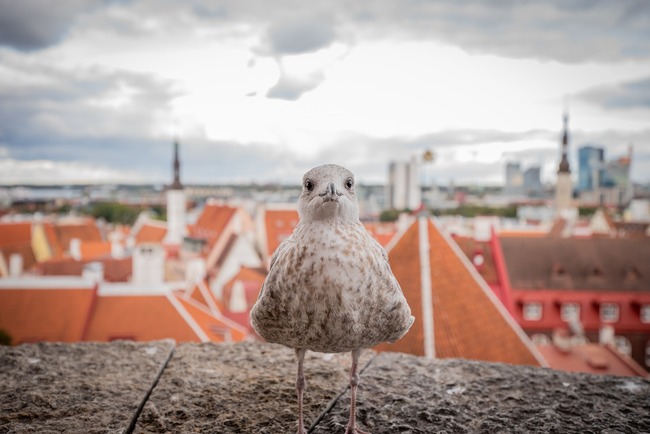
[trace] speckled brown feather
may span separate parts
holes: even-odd
[[[301,220],[291,236],[280,245],[272,258],[270,270],[259,297],[250,314],[251,324],[257,333],[266,340],[294,348],[322,352],[341,352],[371,347],[382,342],[394,342],[408,331],[414,320],[400,287],[391,271],[385,251],[367,232],[359,220],[356,198],[352,189],[340,188],[345,192],[335,205],[322,205],[323,200],[308,192],[301,194]],[[308,180],[322,186],[326,179],[343,186],[352,174],[342,167],[330,165],[313,169],[304,176]]]

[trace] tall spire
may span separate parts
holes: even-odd
[[[179,149],[179,145],[177,140],[175,138],[174,143],[174,160],[173,164],[174,178],[172,186],[171,184],[171,189],[179,190],[184,189],[180,181],[180,172]]]
[[[568,159],[568,109],[565,105],[565,112],[563,118],[564,127],[562,141],[562,156],[561,161],[559,165],[558,173],[571,173],[569,164]]]

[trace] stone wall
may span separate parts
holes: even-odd
[[[148,343],[116,342],[108,344],[36,344],[0,348],[0,433],[187,433],[283,433],[296,431],[295,362],[292,350],[276,345],[254,343],[232,344],[175,344],[171,340]],[[650,381],[638,378],[565,373],[546,369],[452,359],[432,360],[396,353],[375,354],[368,350],[362,357],[362,372],[358,398],[358,420],[361,428],[372,433],[489,433],[493,432],[622,433],[650,432]],[[309,353],[304,363],[307,386],[305,397],[305,420],[312,434],[343,433],[348,416],[349,397],[347,388],[350,356]]]

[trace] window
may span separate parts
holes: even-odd
[[[643,304],[640,309],[640,319],[642,323],[650,323],[650,304]]]
[[[600,307],[600,318],[602,322],[617,322],[619,318],[619,308],[618,304],[614,303],[602,303]]]
[[[551,343],[551,342],[550,338],[546,335],[537,333],[539,334],[534,334],[530,337],[534,345],[547,345]]]
[[[619,351],[624,354],[628,356],[631,356],[632,352],[632,347],[631,343],[628,339],[623,336],[615,336],[614,339],[614,344]]]
[[[542,316],[542,302],[525,302],[523,306],[523,316],[524,320],[533,321],[537,321],[541,320]]]
[[[580,303],[568,302],[570,303],[563,303],[561,306],[561,312],[560,312],[562,320],[568,322],[574,320],[580,320]]]

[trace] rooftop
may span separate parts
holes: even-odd
[[[267,433],[295,431],[295,362],[292,350],[278,345],[251,343],[229,344],[176,344],[169,340],[141,343],[116,341],[109,344],[89,343],[70,344],[42,343],[0,348],[0,432],[57,432],[78,433],[99,432],[152,433],[175,432],[244,432]],[[362,370],[358,399],[358,420],[362,428],[376,434],[401,432],[418,433],[441,432],[514,432],[547,433],[622,432],[650,432],[650,413],[646,410],[650,397],[650,380],[640,378],[568,373],[542,368],[452,359],[430,359],[397,353],[375,353],[366,350],[361,359]],[[342,433],[347,420],[349,399],[347,388],[350,357],[345,354],[331,356],[309,352],[305,362],[307,385],[305,397],[305,418],[311,434]]]

